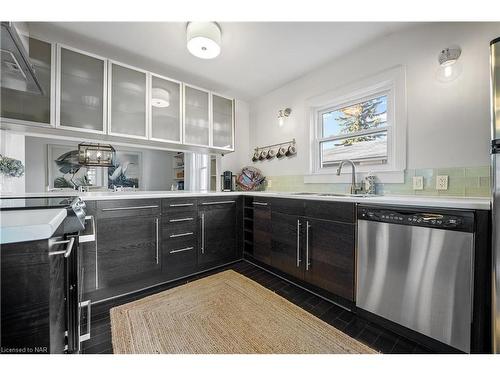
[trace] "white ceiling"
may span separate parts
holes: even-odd
[[[191,55],[186,48],[185,23],[173,22],[152,23],[148,22],[59,22],[55,23],[33,24],[33,29],[51,28],[61,34],[68,33],[75,37],[99,43],[164,67],[171,77],[183,80],[243,99],[250,100],[268,92],[352,50],[378,38],[410,26],[409,23],[368,22],[363,23],[315,22],[250,22],[220,23],[222,31],[222,50],[220,55],[212,60],[201,60]]]

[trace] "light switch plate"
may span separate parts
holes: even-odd
[[[413,179],[413,190],[423,190],[423,176],[414,176]]]
[[[436,190],[448,190],[448,176],[446,175],[440,175],[436,176]]]
[[[272,180],[268,179],[270,180],[267,180],[267,187],[270,188],[272,187]]]

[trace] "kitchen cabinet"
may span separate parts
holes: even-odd
[[[302,224],[299,216],[278,212],[272,212],[272,244],[271,265],[277,269],[293,277],[301,279],[303,275],[301,246]]]
[[[161,266],[160,200],[133,200],[101,201],[97,202],[97,245],[96,268],[97,275],[96,284],[96,293],[93,300],[97,300],[137,290],[153,284],[161,279]]]
[[[105,133],[106,104],[105,106],[107,68],[105,59],[98,56],[64,46],[58,45],[57,49],[59,62],[58,68],[56,100],[57,104],[56,115],[56,127],[80,131],[98,133]]]
[[[212,147],[230,150],[234,150],[234,100],[216,94],[212,94]]]
[[[184,113],[183,117],[184,121],[184,143],[189,145],[206,146],[210,146],[210,95],[209,91],[184,84]]]
[[[311,218],[304,218],[302,221],[305,233],[304,239],[305,243],[302,247],[302,251],[304,255],[304,281],[334,294],[352,301],[354,300],[354,244],[355,228],[354,224],[344,223],[322,220]]]
[[[199,268],[208,268],[236,259],[238,254],[237,245],[238,241],[237,234],[237,198],[233,199],[222,199],[219,196],[217,201],[208,200],[199,202],[200,241],[198,259]]]
[[[33,93],[24,91],[25,83],[24,79],[19,80],[19,76],[16,70],[10,70],[7,66],[3,66],[0,73],[2,82],[6,80],[14,80],[19,83],[19,91],[12,88],[1,87],[0,98],[0,116],[4,119],[27,122],[31,123],[34,125],[40,124],[47,125],[51,124],[52,116],[51,87],[53,59],[53,53],[54,47],[49,43],[33,38],[29,38],[29,55],[35,71],[43,90],[43,94]]]
[[[108,75],[108,110],[109,134],[127,137],[147,139],[147,98],[146,94],[147,90],[147,75],[145,71],[115,62],[109,62]]]
[[[269,205],[269,202],[263,199],[254,199],[252,203],[253,209],[253,257],[258,260],[266,264],[271,265],[272,226],[271,213],[271,209]]]
[[[181,115],[182,111],[181,89],[182,85],[180,82],[162,77],[151,73],[150,98],[150,117],[151,121],[150,136],[150,140],[175,143],[181,143],[182,127],[182,119]]]

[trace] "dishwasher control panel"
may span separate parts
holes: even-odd
[[[397,224],[406,225],[422,226],[436,228],[440,228],[450,230],[473,231],[474,216],[472,212],[456,213],[430,212],[424,211],[418,212],[402,209],[388,209],[372,207],[364,207],[360,206],[358,209],[358,219],[363,220],[373,221]]]

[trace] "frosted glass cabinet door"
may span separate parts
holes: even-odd
[[[153,75],[151,78],[151,131],[150,138],[154,140],[167,141],[180,143],[181,139],[181,109],[180,105],[181,101],[180,89],[181,87],[180,83],[172,81]]]
[[[29,56],[44,92],[43,94],[34,93],[23,91],[26,86],[26,82],[17,70],[10,69],[2,64],[0,71],[2,85],[0,93],[0,109],[1,117],[6,118],[46,124],[50,124],[51,100],[51,66],[52,62],[51,53],[52,48],[51,44],[33,38],[29,38]],[[11,83],[10,88],[3,87],[7,80]]]
[[[105,72],[105,61],[99,58],[81,53],[60,46],[60,72],[59,125],[74,128],[74,130],[81,130],[97,132],[104,132],[104,102]]]
[[[184,90],[184,126],[185,138],[184,143],[198,145],[209,146],[209,92],[198,89],[185,85]]]
[[[142,71],[137,70],[114,63],[110,63],[109,73],[110,75],[110,93],[111,97],[110,104],[110,134],[114,134],[122,136],[129,136],[142,138],[146,138],[146,73]]]
[[[212,97],[213,140],[213,147],[228,149],[233,150],[233,100],[229,99],[213,94]]]

